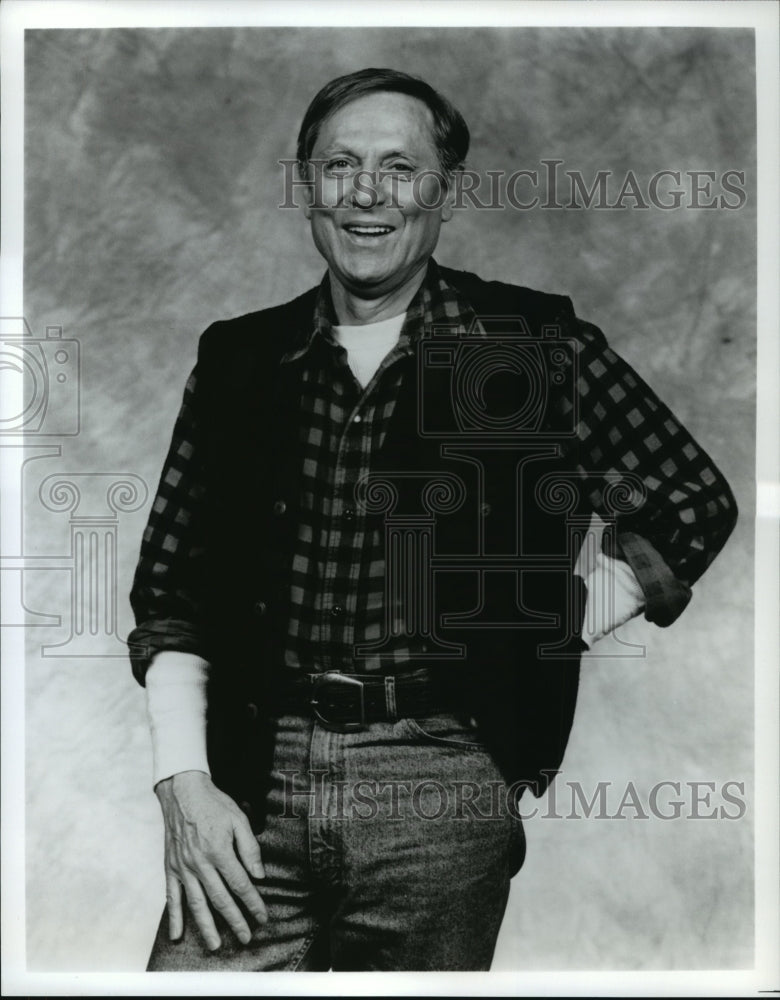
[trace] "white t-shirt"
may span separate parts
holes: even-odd
[[[337,325],[332,328],[335,339],[347,352],[348,363],[359,383],[365,388],[388,353],[397,343],[406,314],[404,313],[379,322],[355,326],[347,326]]]

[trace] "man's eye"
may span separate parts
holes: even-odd
[[[351,167],[348,160],[341,158],[329,161],[326,166],[327,171],[333,173],[343,173]]]
[[[403,162],[398,162],[392,164],[387,168],[389,172],[401,175],[411,175],[413,172],[413,168],[410,164]]]

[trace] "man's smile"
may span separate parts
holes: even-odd
[[[347,223],[341,228],[351,236],[373,240],[387,236],[395,231],[395,227],[384,224],[367,224]]]

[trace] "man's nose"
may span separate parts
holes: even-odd
[[[359,170],[353,176],[348,198],[353,207],[369,209],[377,205],[384,204],[387,199],[386,180],[379,170]]]

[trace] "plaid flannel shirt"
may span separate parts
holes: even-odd
[[[384,539],[381,531],[367,522],[365,510],[351,498],[351,486],[370,472],[372,456],[381,448],[391,420],[401,383],[398,360],[412,352],[423,331],[435,324],[467,322],[473,315],[443,280],[432,275],[409,306],[398,340],[365,388],[361,388],[349,366],[346,350],[337,343],[332,332],[333,317],[327,277],[320,286],[311,334],[282,358],[282,364],[302,364],[302,407],[309,420],[304,421],[300,524],[292,566],[291,613],[284,653],[285,666],[309,671],[337,669],[358,672],[372,672],[406,663],[425,650],[406,634],[405,622],[397,617],[398,609],[385,607]],[[354,645],[381,639],[390,618],[390,641],[380,653],[353,659]]]
[[[470,327],[475,311],[443,277],[432,259],[425,280],[409,307],[398,341],[363,390],[347,364],[346,351],[334,340],[328,277],[320,285],[311,330],[281,360],[301,367],[302,405],[309,418],[305,432],[300,518],[291,574],[291,601],[283,663],[290,669],[373,671],[398,667],[420,652],[398,621],[393,644],[379,655],[353,660],[353,645],[379,638],[385,630],[383,537],[371,528],[344,488],[366,474],[391,421],[402,377],[396,361],[413,351],[424,330],[436,324]],[[645,617],[663,626],[672,622],[689,602],[691,584],[701,575],[723,545],[736,521],[736,503],[726,482],[705,453],[636,373],[606,345],[597,328],[579,320],[577,426],[569,447],[575,447],[580,471],[639,475],[644,482],[644,532],[617,529],[617,546],[608,554],[628,561],[645,593]],[[182,583],[197,569],[203,551],[196,530],[204,492],[198,474],[192,399],[198,388],[194,372],[190,377],[144,537],[131,596],[137,627],[128,638],[135,676],[141,683],[152,655],[163,648],[203,653],[199,640],[197,601]],[[603,513],[598,490],[591,497],[595,513]],[[575,400],[561,399],[561,411],[572,410]]]

